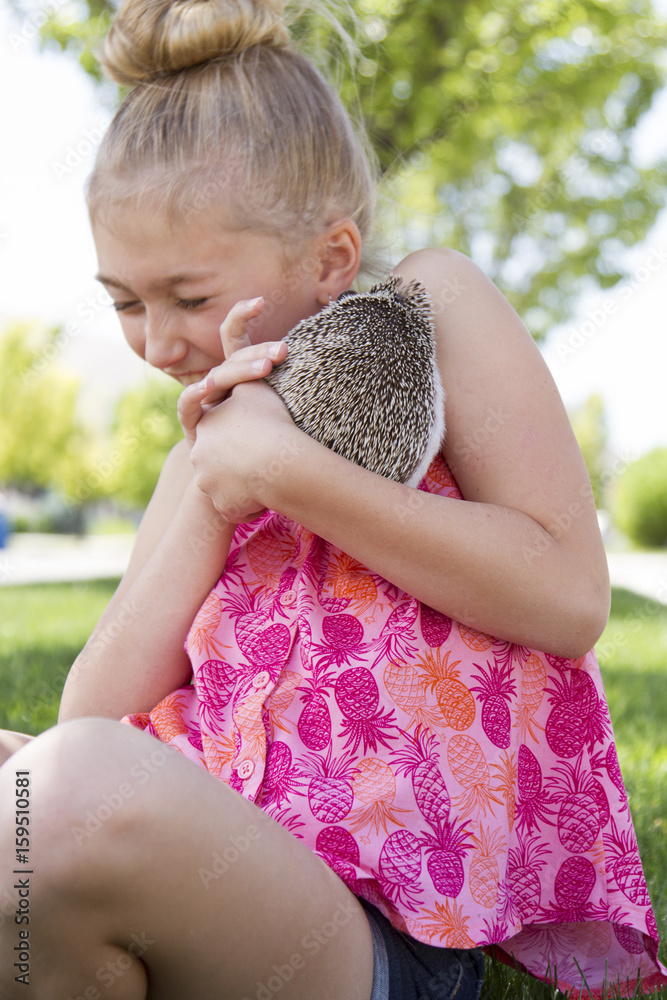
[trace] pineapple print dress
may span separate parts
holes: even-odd
[[[580,997],[605,998],[611,986],[631,996],[639,979],[645,990],[667,983],[667,972],[657,960],[658,932],[643,873],[595,653],[572,660],[525,648],[473,630],[420,603],[327,542],[279,514],[268,510],[258,521],[237,527],[224,572],[197,615],[185,643],[193,667],[193,683],[170,694],[152,712],[127,716],[123,721],[146,730],[237,790],[314,850],[356,894],[374,904],[397,928],[430,945],[457,948],[493,945],[496,954]],[[442,457],[435,458],[419,488],[428,492],[463,499]]]

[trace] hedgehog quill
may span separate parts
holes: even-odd
[[[437,365],[432,313],[426,289],[416,280],[406,285],[394,275],[363,293],[347,292],[318,313],[300,322],[284,338],[289,346],[288,357],[265,378],[283,400],[298,427],[336,453],[377,474],[416,487],[441,446],[445,433],[444,410],[445,396]]]

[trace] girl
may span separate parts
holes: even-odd
[[[221,997],[351,1000],[479,996],[484,945],[564,988],[603,997],[611,981],[624,991],[667,981],[656,958],[657,934],[636,848],[593,647],[609,614],[609,582],[588,477],[554,386],[529,335],[502,296],[467,258],[445,249],[410,254],[395,273],[424,283],[434,305],[439,364],[447,396],[447,438],[418,490],[380,478],[345,461],[300,432],[262,377],[286,357],[285,332],[348,289],[369,261],[374,182],[363,147],[334,94],[290,44],[279,1],[126,0],[107,41],[105,64],[116,80],[133,86],[111,125],[88,188],[102,284],[112,293],[129,346],[186,387],[178,407],[186,438],[168,457],[123,581],[66,682],[59,726],[16,750],[20,737],[7,735],[0,802],[4,914],[30,913],[26,938],[10,919],[2,925],[0,982],[7,997],[22,996],[25,974],[35,996],[175,1000]],[[19,778],[31,801],[29,869],[16,853],[14,801]]]

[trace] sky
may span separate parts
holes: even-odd
[[[90,420],[102,422],[122,387],[148,378],[147,368],[125,345],[107,295],[94,280],[96,261],[84,203],[84,184],[93,162],[94,152],[111,117],[112,90],[102,94],[73,58],[54,52],[38,52],[36,19],[10,13],[6,0],[0,0],[0,136],[0,328],[13,319],[33,319],[66,327],[58,360],[84,378],[83,406]],[[582,404],[594,392],[600,392],[606,404],[612,455],[625,464],[657,445],[667,445],[667,212],[663,212],[645,242],[632,250],[632,276],[611,291],[582,300],[571,322],[552,331],[542,351],[569,411]],[[645,163],[658,154],[667,155],[667,92],[663,92],[638,134],[637,151]]]

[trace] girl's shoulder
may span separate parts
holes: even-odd
[[[439,368],[445,392],[446,433],[443,454],[467,500],[518,507],[543,524],[552,511],[569,505],[587,481],[585,468],[554,380],[532,337],[507,300],[483,271],[465,254],[446,248],[432,247],[411,253],[394,270],[406,280],[419,280],[425,287],[431,300]]]
[[[432,303],[438,363],[445,393],[445,437],[442,453],[466,500],[521,511],[547,532],[546,539],[568,553],[573,587],[577,577],[598,581],[606,576],[606,565],[588,473],[556,385],[536,343],[513,308],[484,272],[467,256],[452,249],[434,247],[411,253],[394,270],[407,280],[419,280],[427,289]]]

